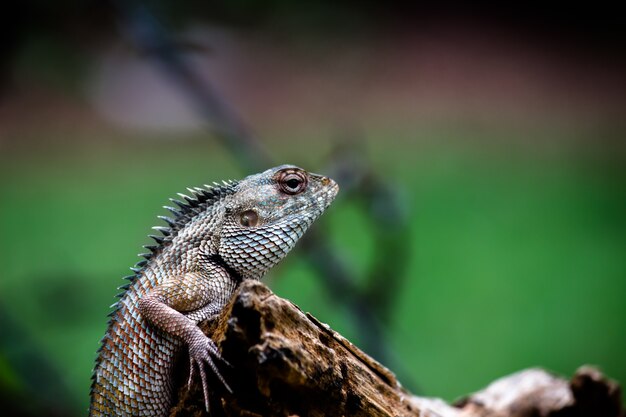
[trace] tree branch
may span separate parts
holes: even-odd
[[[222,370],[234,392],[230,395],[214,380],[215,391],[210,399],[212,416],[452,416],[503,416],[596,416],[617,417],[622,415],[620,389],[616,383],[608,380],[593,368],[581,368],[570,383],[541,370],[532,369],[498,380],[485,389],[454,405],[447,405],[444,401],[413,396],[400,385],[393,373],[365,354],[346,339],[290,302],[280,298],[258,281],[245,281],[219,319],[210,325],[204,325],[203,330],[218,342],[224,357],[234,367]],[[202,390],[196,380],[190,390],[184,385],[187,360],[181,357],[179,398],[171,413],[172,417],[205,415]]]

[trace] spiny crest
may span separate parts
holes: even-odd
[[[164,208],[171,212],[174,216],[173,218],[162,216],[157,216],[166,222],[169,226],[157,226],[152,228],[160,232],[164,235],[159,237],[163,240],[172,237],[190,221],[194,217],[204,211],[215,202],[224,196],[234,192],[235,186],[239,183],[232,181],[223,181],[223,184],[214,183],[214,186],[208,185],[201,187],[188,188],[190,196],[180,193],[178,194],[183,201],[176,199],[170,199],[177,207],[164,206]]]
[[[149,251],[137,255],[145,259],[142,259],[129,269],[133,270],[133,274],[122,278],[130,282],[117,288],[122,291],[115,297],[122,298],[128,289],[137,278],[151,259],[160,251],[164,244],[171,240],[189,221],[226,195],[233,193],[238,182],[234,181],[223,181],[222,184],[215,183],[201,187],[188,188],[190,196],[180,193],[178,194],[183,201],[176,199],[170,199],[178,208],[164,206],[164,208],[170,211],[174,216],[173,217],[161,216],[157,217],[166,222],[168,226],[154,226],[152,229],[161,233],[161,235],[149,235],[158,245],[146,245],[142,246]],[[112,310],[108,316],[113,318],[119,307],[119,301],[111,305]]]

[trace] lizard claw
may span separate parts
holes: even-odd
[[[215,360],[216,359],[221,363],[226,366],[230,368],[233,368],[233,365],[225,359],[220,355],[218,353],[218,356],[215,356]]]
[[[222,358],[214,342],[203,334],[197,337],[189,346],[190,366],[190,373],[188,382],[188,386],[191,386],[197,368],[201,378],[203,390],[206,411],[209,412],[209,386],[207,374],[204,365],[208,365],[229,393],[234,393],[226,382],[216,365],[214,359],[224,363],[232,367],[229,363]]]

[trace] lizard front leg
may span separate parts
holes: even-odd
[[[236,283],[224,269],[216,265],[211,265],[208,270],[186,273],[181,276],[173,277],[167,279],[140,298],[138,305],[142,316],[151,324],[164,332],[180,339],[188,346],[190,359],[190,376],[189,383],[191,383],[196,367],[201,377],[206,409],[209,410],[209,387],[204,365],[208,365],[228,390],[231,391],[215,364],[214,359],[222,360],[215,343],[203,333],[197,325],[200,321],[217,315],[228,301],[236,287]]]

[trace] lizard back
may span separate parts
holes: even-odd
[[[182,341],[149,325],[138,309],[137,300],[163,281],[166,276],[161,272],[165,267],[171,272],[182,272],[180,252],[188,251],[193,242],[183,243],[179,233],[187,227],[193,226],[192,220],[200,215],[208,216],[219,210],[217,206],[222,199],[235,191],[237,182],[226,182],[221,185],[193,189],[190,196],[182,196],[182,200],[170,199],[177,207],[164,207],[174,214],[172,218],[163,218],[169,226],[155,228],[161,235],[150,235],[157,245],[144,245],[150,251],[140,255],[143,259],[132,268],[134,274],[124,277],[131,282],[120,287],[119,301],[112,305],[108,327],[99,349],[92,378],[90,416],[161,416],[167,414],[173,394],[172,375],[174,360],[183,345]]]

